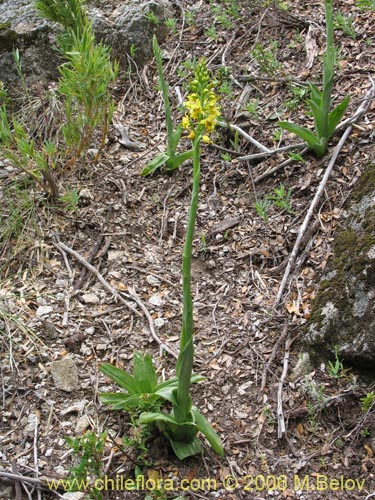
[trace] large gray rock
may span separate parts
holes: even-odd
[[[370,165],[364,173],[355,188],[346,212],[346,217],[338,229],[334,244],[334,254],[328,263],[326,273],[321,280],[308,325],[306,340],[315,359],[331,357],[337,345],[339,358],[345,360],[358,368],[375,370],[375,165]]]
[[[22,67],[28,84],[33,84],[40,81],[40,75],[44,81],[56,78],[59,57],[54,45],[55,32],[52,24],[38,17],[30,0],[6,0],[0,2],[0,79],[9,87],[16,86],[19,82],[19,76],[16,69],[14,58],[12,53],[13,49],[18,48],[22,58]]]
[[[4,81],[9,88],[16,84],[19,80],[12,52],[14,48],[18,48],[21,54],[22,66],[28,85],[46,82],[58,78],[57,66],[62,62],[61,57],[56,48],[55,42],[58,26],[43,19],[37,14],[31,0],[0,0],[0,80]],[[141,66],[152,57],[152,37],[155,32],[160,42],[167,36],[167,29],[164,21],[173,14],[168,0],[123,0],[125,1],[106,3],[105,7],[92,6],[89,1],[87,7],[88,17],[91,19],[96,37],[112,48],[112,54],[120,63],[123,69],[128,67],[128,56],[132,48],[132,54],[137,65]]]

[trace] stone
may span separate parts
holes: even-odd
[[[334,358],[336,348],[339,359],[364,370],[374,370],[375,364],[375,247],[375,165],[370,165],[359,180],[346,207],[345,218],[341,221],[334,240],[333,255],[328,262],[325,275],[321,279],[306,330],[305,343],[314,361],[319,362]]]
[[[160,285],[160,281],[156,276],[152,275],[147,275],[146,278],[147,283],[154,287],[156,287]]]
[[[160,329],[161,328],[165,325],[165,320],[162,318],[156,318],[154,321],[155,326]]]
[[[149,303],[155,306],[159,307],[163,305],[163,300],[161,296],[162,295],[155,293],[157,294],[153,294],[148,300]]]
[[[116,7],[111,13],[105,12],[95,8],[90,10],[89,15],[93,24],[94,31],[98,38],[112,49],[112,56],[127,67],[128,63],[128,55],[132,52],[132,57],[138,66],[142,66],[153,56],[152,43],[152,38],[155,33],[159,41],[164,40],[168,34],[168,30],[165,24],[166,19],[173,16],[171,5],[168,0],[134,0],[112,4]],[[134,51],[130,48],[133,47]]]
[[[27,0],[3,0],[0,4],[0,79],[9,88],[20,85],[12,50],[18,47],[21,58],[23,72],[28,86],[32,85],[42,90],[47,87],[47,82],[57,80],[59,75],[57,67],[64,62],[56,47],[56,36],[60,28],[58,24],[50,22],[42,18],[35,10],[34,3]],[[160,43],[164,40],[168,32],[165,22],[167,18],[172,17],[172,9],[168,0],[125,0],[118,2],[106,3],[104,9],[87,5],[87,14],[92,23],[96,38],[112,48],[112,56],[120,62],[121,69],[127,69],[129,62],[128,56],[132,50],[132,56],[138,66],[142,66],[153,56],[152,47],[152,38],[155,33]]]
[[[95,304],[99,303],[100,300],[98,296],[93,293],[86,293],[88,294],[83,294],[82,297],[83,302],[87,304]]]
[[[36,316],[39,317],[46,316],[53,312],[53,307],[51,306],[42,305],[38,307],[36,311]]]
[[[77,421],[75,429],[75,433],[78,435],[80,435],[84,433],[90,425],[90,421],[87,415],[83,415],[77,419]]]
[[[51,373],[53,377],[54,383],[57,388],[67,392],[71,392],[77,389],[78,385],[78,370],[74,362],[71,358],[64,358],[64,359],[57,361],[52,362],[50,366]]]
[[[81,492],[66,492],[61,498],[65,500],[89,500],[90,497],[85,494],[87,493]]]
[[[296,364],[289,377],[289,379],[293,382],[302,377],[307,375],[313,371],[313,366],[311,362],[309,353],[307,352],[302,352],[299,356],[298,360]]]

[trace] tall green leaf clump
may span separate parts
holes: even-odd
[[[35,7],[42,17],[59,24],[63,27],[63,31],[60,35],[58,44],[60,49],[63,53],[67,52],[73,47],[73,35],[79,38],[82,36],[85,28],[89,23],[83,7],[84,5],[82,0],[35,0]]]
[[[79,158],[84,159],[94,133],[97,128],[101,131],[101,146],[103,146],[114,108],[114,105],[109,92],[109,84],[116,79],[118,72],[118,63],[113,64],[110,59],[110,48],[100,43],[96,43],[91,23],[88,19],[81,0],[36,0],[35,5],[40,14],[52,21],[60,23],[64,29],[58,38],[58,45],[65,58],[66,62],[59,67],[60,77],[57,90],[64,100],[65,120],[62,130],[70,158],[65,167],[74,164]]]
[[[161,153],[145,166],[141,172],[142,177],[148,175],[154,172],[158,169],[163,168],[168,172],[172,172],[177,169],[180,165],[193,156],[193,152],[191,149],[181,153],[177,153],[177,149],[182,133],[183,129],[181,125],[174,126],[172,117],[167,84],[164,77],[160,47],[159,47],[156,36],[154,34],[153,41],[153,50],[156,62],[160,87],[162,91],[166,121],[167,137],[167,148],[166,152]]]
[[[315,85],[310,82],[310,97],[307,101],[308,106],[314,119],[314,132],[307,128],[285,121],[278,122],[279,126],[295,134],[303,139],[311,150],[319,157],[323,157],[327,150],[328,142],[345,112],[349,103],[349,95],[331,111],[333,80],[336,57],[333,36],[333,9],[332,0],[325,0],[326,32],[326,49],[323,62],[323,76],[322,91]]]
[[[138,354],[134,359],[134,376],[104,364],[101,370],[126,390],[128,394],[122,397],[117,395],[109,396],[102,394],[102,401],[118,408],[126,397],[126,405],[133,401],[132,394],[139,400],[144,401],[156,395],[170,402],[172,406],[170,413],[161,410],[145,411],[140,414],[139,421],[142,424],[156,423],[169,442],[178,458],[182,459],[201,452],[201,443],[197,436],[200,431],[206,438],[215,452],[223,457],[224,451],[217,433],[205,418],[193,404],[190,392],[191,383],[197,381],[197,376],[192,373],[194,355],[193,332],[193,305],[191,289],[191,267],[193,238],[198,205],[200,178],[200,146],[202,141],[209,142],[209,134],[214,130],[219,113],[213,82],[203,59],[196,67],[195,77],[191,85],[191,91],[185,103],[187,112],[182,121],[182,127],[189,132],[188,138],[192,139],[193,161],[193,186],[182,260],[183,312],[179,354],[176,367],[176,377],[158,387],[150,360],[142,371],[136,367],[139,363]],[[141,378],[153,381],[147,385],[134,385],[134,381]]]
[[[48,102],[58,102],[58,114],[49,116],[45,121],[48,129],[41,133],[33,123],[29,123],[19,114],[9,114],[9,100],[6,90],[0,81],[0,153],[16,167],[25,172],[35,183],[39,184],[48,196],[55,200],[65,201],[59,190],[58,175],[79,161],[83,164],[94,135],[97,130],[101,133],[100,151],[104,144],[114,107],[110,94],[109,85],[117,77],[118,65],[110,61],[110,49],[102,44],[96,44],[91,23],[87,17],[81,0],[36,0],[35,4],[38,12],[44,17],[61,25],[61,32],[57,39],[58,47],[65,61],[59,68],[60,77],[58,81],[57,92],[43,95],[42,103],[49,113]],[[16,66],[24,92],[26,109],[33,109],[33,100],[22,73],[21,60],[19,50],[14,50],[14,57]],[[63,136],[61,141],[60,130]]]

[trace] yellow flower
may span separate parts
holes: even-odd
[[[195,137],[195,132],[193,129],[187,137],[189,139],[193,140]]]
[[[190,128],[190,121],[188,116],[186,115],[182,118],[182,122],[181,123],[183,128],[188,129]]]
[[[210,136],[204,135],[202,137],[202,141],[207,144],[210,144],[211,142],[210,138],[208,137]]]

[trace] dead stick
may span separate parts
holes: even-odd
[[[111,206],[105,217],[103,226],[102,231],[99,235],[95,244],[91,251],[87,260],[90,265],[93,261],[102,244],[104,240],[104,236],[103,231],[105,225],[108,221],[113,213],[113,210]],[[84,266],[81,271],[80,275],[73,287],[73,290],[77,290],[81,289],[84,280],[87,273],[87,268]]]
[[[295,262],[303,236],[309,224],[315,209],[319,201],[336,161],[337,157],[352,129],[350,125],[345,131],[342,137],[334,150],[330,161],[325,173],[307,213],[300,229],[286,268],[275,302],[276,307],[280,301],[287,283],[292,267]]]
[[[134,289],[128,289],[132,297],[140,307],[143,311],[145,315],[149,322],[149,325],[152,338],[160,345],[160,347],[177,359],[178,355],[164,343],[161,340],[156,333],[153,319],[147,308],[137,294]]]
[[[16,480],[15,483],[15,488],[16,500],[22,500],[23,497],[22,492],[20,481]],[[15,460],[11,460],[12,473],[13,472],[16,476],[17,474],[17,465]]]
[[[90,264],[78,253],[60,241],[58,239],[57,243],[53,243],[56,248],[61,249],[73,256],[77,260],[88,269],[91,273],[95,275],[102,284],[114,297],[120,301],[132,312],[138,316],[142,316],[142,314],[137,310],[118,293],[104,278],[95,267]]]
[[[278,430],[278,438],[280,439],[286,432],[285,417],[284,419],[282,399],[283,386],[288,370],[289,361],[290,347],[294,340],[289,337],[286,339],[285,346],[283,366],[283,370],[278,384],[277,399],[277,408]]]
[[[265,366],[264,367],[262,375],[262,380],[260,390],[260,392],[264,392],[266,386],[267,380],[267,374],[273,361],[275,358],[281,343],[285,338],[287,336],[288,332],[287,326],[284,326],[282,334],[279,336],[273,348],[270,356]]]
[[[3,471],[0,470],[0,477],[20,482],[26,482],[31,484],[35,484],[41,486],[43,486],[47,484],[40,479],[26,476],[24,476],[17,474],[10,473]],[[58,482],[58,480],[48,479],[48,481],[54,481]]]

